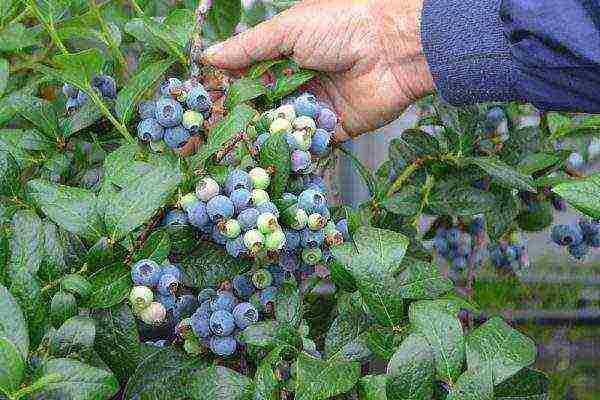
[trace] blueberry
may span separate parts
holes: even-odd
[[[284,282],[286,277],[286,273],[284,271],[282,267],[277,264],[270,264],[272,265],[268,265],[266,269],[270,272],[273,277],[273,286],[280,287]]]
[[[176,304],[176,297],[172,294],[166,294],[168,295],[163,294],[159,294],[157,298],[157,301],[163,305],[166,310],[170,310],[174,308]]]
[[[69,113],[73,112],[79,108],[79,103],[77,99],[78,98],[68,98],[65,105],[65,110],[66,108],[67,113]]]
[[[561,246],[576,245],[580,244],[583,240],[583,232],[579,226],[561,225],[555,225],[552,229],[551,237],[553,242]]]
[[[260,214],[266,213],[270,213],[274,215],[275,215],[276,218],[279,218],[279,211],[275,205],[275,204],[269,201],[266,201],[256,205],[256,209],[258,210]]]
[[[280,228],[277,218],[274,214],[269,212],[265,212],[260,214],[257,219],[257,227],[259,231],[263,234],[269,234]]]
[[[64,83],[62,90],[63,94],[68,98],[76,98],[78,93],[78,88],[68,83]]]
[[[584,165],[585,162],[581,154],[577,152],[572,152],[567,161],[567,166],[573,169],[577,170],[581,169]]]
[[[317,100],[315,96],[309,93],[303,93],[294,100],[294,108],[297,116],[307,116],[315,119],[319,110],[319,106]]]
[[[255,287],[250,278],[246,275],[239,275],[233,278],[232,284],[235,290],[239,297],[246,299],[250,297],[255,291]]]
[[[452,264],[453,266],[456,270],[461,271],[465,269],[467,265],[467,260],[465,257],[459,256],[454,258],[453,257]]]
[[[158,325],[164,322],[167,313],[165,307],[161,304],[157,302],[152,302],[148,307],[141,311],[140,315],[140,319],[145,323],[151,325]]]
[[[144,119],[139,122],[137,129],[138,136],[141,140],[146,141],[157,141],[163,139],[164,129],[154,118],[147,118],[149,119]]]
[[[225,190],[226,194],[230,194],[237,189],[244,188],[250,191],[253,189],[252,181],[248,173],[240,169],[233,169],[228,175],[225,184]]]
[[[586,236],[586,243],[592,248],[599,248],[600,246],[600,233],[598,233],[598,234]]]
[[[210,329],[215,335],[222,336],[226,336],[230,335],[233,331],[235,327],[235,322],[233,316],[230,311],[222,310],[216,310],[211,316],[209,320]]]
[[[151,287],[157,285],[160,278],[160,268],[157,263],[148,259],[144,259],[139,261],[133,266],[131,271],[132,277],[134,284],[139,285]]]
[[[310,265],[315,265],[321,261],[322,257],[322,252],[320,248],[318,247],[308,247],[303,249],[302,254],[302,261],[307,264]]]
[[[173,310],[173,314],[176,322],[179,322],[186,318],[190,317],[195,311],[198,307],[198,302],[195,296],[191,295],[184,295],[177,299],[175,306]]]
[[[469,225],[469,232],[473,235],[477,235],[482,233],[485,227],[485,220],[484,218],[479,216],[474,218]]]
[[[270,183],[270,176],[268,172],[264,169],[259,167],[254,167],[256,168],[251,169],[248,174],[250,178],[253,188],[266,190]]]
[[[568,250],[570,255],[576,259],[581,260],[585,258],[588,252],[589,248],[587,244],[583,242],[582,243],[572,244],[568,246]]]
[[[256,208],[246,208],[238,214],[237,218],[239,222],[243,232],[246,232],[257,227],[257,220],[260,213]]]
[[[488,110],[486,117],[489,121],[491,121],[495,123],[499,123],[503,120],[507,118],[505,111],[500,107],[493,107]]]
[[[219,194],[220,190],[219,184],[212,178],[208,177],[204,177],[206,178],[201,179],[196,186],[195,192],[197,197],[202,201],[207,202],[214,197]]]
[[[243,210],[249,207],[251,200],[251,192],[244,188],[240,188],[231,192],[229,199],[233,202],[234,206],[235,213],[238,214]]]
[[[116,82],[115,79],[107,75],[99,75],[93,77],[91,83],[92,86],[98,89],[103,97],[109,99],[115,99],[117,94]]]
[[[297,150],[308,151],[311,147],[312,142],[310,133],[304,130],[296,130],[291,133],[286,133],[286,140],[289,146],[293,150]]]
[[[234,205],[232,201],[227,197],[223,195],[217,195],[209,200],[206,207],[209,218],[213,221],[218,221],[222,219],[228,219],[232,217],[234,213]]]
[[[325,197],[326,196],[328,191],[327,189],[327,185],[323,178],[317,175],[311,175],[308,181],[305,183],[304,190],[311,189],[315,190],[322,193]]]
[[[259,205],[260,204],[270,201],[270,198],[268,194],[265,190],[261,189],[255,189],[251,191],[251,197],[252,203],[255,207]]]
[[[309,152],[301,150],[294,150],[291,155],[291,167],[292,171],[297,173],[302,172],[308,170],[311,164],[311,156]]]
[[[154,118],[156,111],[156,103],[153,101],[141,101],[138,106],[138,113],[141,119],[143,119]]]
[[[237,347],[237,343],[236,339],[230,336],[222,337],[216,336],[211,338],[209,345],[210,348],[213,353],[219,356],[229,356],[234,354]]]
[[[208,93],[203,86],[200,85],[193,88],[189,93],[186,101],[189,108],[196,111],[202,112],[210,110],[212,106],[212,102]]]
[[[600,222],[598,221],[592,221],[585,218],[581,218],[578,222],[578,224],[582,231],[585,236],[590,236],[599,235],[600,233]]]
[[[205,226],[209,223],[209,218],[206,205],[204,202],[198,200],[198,201],[194,203],[188,208],[187,213],[188,220],[190,224],[194,226],[199,228]]]
[[[173,127],[164,129],[163,139],[166,144],[172,149],[178,149],[182,148],[186,144],[190,137],[190,133],[185,129],[181,126],[177,126]]]
[[[290,251],[296,250],[300,245],[301,236],[300,235],[296,230],[288,229],[284,229],[285,241],[285,243],[283,247],[284,250],[289,252]]]
[[[177,279],[180,282],[182,278],[182,274],[179,263],[175,265],[171,264],[164,264],[161,269],[161,276],[166,274],[171,275]]]
[[[183,109],[179,102],[175,100],[168,98],[160,98],[156,103],[155,119],[164,127],[174,127],[180,124],[182,120]]]
[[[161,94],[165,96],[171,96],[173,91],[175,91],[181,88],[182,84],[182,82],[177,78],[171,77],[161,84],[160,89]]]
[[[206,314],[196,311],[191,317],[191,324],[193,332],[200,338],[208,338],[211,334],[210,326],[209,322],[209,318]]]
[[[298,197],[298,206],[303,209],[308,213],[306,214],[311,214],[316,212],[320,212],[327,204],[326,199],[322,193],[313,189],[309,189],[303,191]]]
[[[327,108],[321,108],[318,115],[317,120],[317,127],[325,130],[331,132],[335,131],[338,122],[336,114],[331,109]]]
[[[224,291],[218,291],[216,297],[211,302],[211,308],[212,312],[217,312],[215,311],[223,310],[231,312],[235,306],[237,302],[235,297],[232,292]]]
[[[90,98],[88,94],[85,92],[81,90],[79,90],[76,97],[78,106],[80,107],[84,105],[88,102]]]
[[[259,252],[264,247],[264,243],[265,239],[263,234],[256,229],[248,230],[244,235],[244,243],[251,253],[255,254]]]
[[[198,295],[198,302],[202,304],[203,303],[214,299],[217,297],[217,293],[214,289],[210,288],[206,288],[202,290],[201,290]]]
[[[233,311],[233,314],[236,325],[241,329],[244,329],[253,324],[258,322],[259,316],[258,310],[252,304],[247,302],[244,302],[237,305]]]
[[[178,226],[187,225],[188,223],[187,215],[183,212],[175,210],[170,210],[165,216],[162,221],[162,225],[169,227],[173,227]]]
[[[448,230],[446,236],[450,246],[457,246],[460,241],[461,235],[461,231],[457,228],[450,228],[452,229]]]
[[[287,132],[291,132],[292,128],[292,124],[287,119],[281,118],[276,118],[276,119],[272,121],[269,127],[269,132],[274,135],[279,134],[283,134]]]
[[[211,235],[211,239],[216,243],[220,245],[226,245],[228,239],[221,231],[221,230],[218,225],[214,225],[212,229]]]
[[[349,233],[347,219],[340,219],[336,224],[336,228],[341,232],[343,236],[345,241],[349,241],[350,239],[350,235]]]
[[[189,214],[190,209],[194,207],[199,201],[195,193],[189,193],[179,198],[179,203],[184,211]]]
[[[142,310],[151,304],[154,299],[154,296],[152,290],[146,286],[136,286],[131,289],[129,299],[133,308],[136,313]]]
[[[259,269],[252,274],[252,282],[256,288],[260,290],[272,285],[273,281],[273,277],[269,271],[265,269]]]
[[[552,205],[557,211],[562,212],[566,211],[567,207],[567,204],[565,200],[558,196],[552,196],[551,201]]]
[[[315,231],[306,228],[301,231],[301,243],[302,247],[318,247],[323,244],[325,235],[323,230]]]
[[[248,249],[245,247],[244,243],[243,236],[240,235],[234,239],[230,239],[226,242],[225,247],[228,254],[235,258],[239,258],[242,255],[246,253]]]
[[[278,229],[266,235],[265,240],[265,248],[268,250],[280,250],[284,247],[286,239],[283,230]]]
[[[259,299],[261,304],[265,307],[275,302],[278,292],[278,288],[273,286],[269,286],[264,289],[259,291],[258,294]]]
[[[189,131],[194,133],[198,133],[202,129],[204,121],[204,118],[202,114],[198,112],[191,110],[187,110],[189,111],[185,111],[182,117],[182,124],[185,129]]]
[[[253,147],[255,151],[259,152],[263,145],[267,140],[269,138],[269,134],[267,133],[262,133],[264,134],[260,134],[256,139],[253,144]]]
[[[292,273],[296,271],[300,264],[298,257],[295,253],[289,252],[285,252],[279,255],[278,265],[284,270],[288,272]]]
[[[163,295],[167,295],[176,293],[179,284],[179,280],[174,276],[170,274],[162,274],[159,280],[157,287],[158,291]]]
[[[228,239],[235,239],[240,235],[241,231],[241,226],[239,222],[235,219],[230,219],[225,222],[219,224],[219,228],[221,229],[221,233]]]

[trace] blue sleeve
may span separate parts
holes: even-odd
[[[438,91],[444,99],[455,105],[464,105],[487,101],[522,101],[529,102],[544,110],[561,110],[579,112],[600,112],[600,0],[425,0],[422,17],[421,32],[424,51]]]

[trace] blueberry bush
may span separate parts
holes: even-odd
[[[285,59],[260,62],[238,78],[198,62],[201,50],[274,15],[294,3],[285,1],[163,1],[3,0],[0,11],[0,399],[367,399],[548,399],[548,376],[532,368],[537,352],[534,342],[502,318],[485,315],[472,299],[474,281],[483,267],[516,277],[529,268],[526,234],[552,227],[549,239],[578,261],[600,247],[600,174],[585,175],[585,164],[600,155],[598,116],[544,113],[533,124],[520,124],[532,107],[518,104],[486,104],[458,109],[432,96],[419,103],[424,112],[417,125],[392,140],[386,161],[374,172],[332,137],[339,123],[335,112],[306,89],[319,75]],[[357,206],[338,202],[332,172],[339,157],[349,158],[368,189],[371,197]],[[554,213],[566,210],[567,203],[582,215],[570,225],[553,225]]]

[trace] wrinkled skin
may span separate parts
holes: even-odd
[[[433,84],[422,49],[419,30],[422,0],[307,0],[294,6],[270,20],[207,50],[204,55],[207,61],[220,68],[231,70],[241,70],[258,61],[283,56],[290,56],[303,67],[323,72],[314,84],[314,91],[317,97],[332,105],[340,117],[342,126],[334,137],[339,141],[371,131],[395,119],[407,106],[433,89]]]

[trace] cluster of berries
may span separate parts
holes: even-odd
[[[262,115],[256,127],[258,136],[254,142],[254,150],[258,152],[270,135],[283,134],[292,151],[291,156],[292,172],[300,174],[309,174],[315,170],[316,165],[313,161],[323,157],[329,152],[331,140],[338,123],[337,115],[326,104],[318,102],[315,96],[309,93],[303,93],[298,96],[284,100],[280,107],[266,112]]]
[[[529,258],[524,239],[518,232],[512,232],[507,240],[503,240],[498,243],[492,244],[488,247],[489,254],[491,263],[495,268],[516,271],[522,270],[529,267]]]
[[[143,259],[134,264],[131,271],[131,275],[135,286],[131,290],[129,298],[134,314],[151,329],[169,322],[167,317],[171,315],[176,323],[192,312],[197,306],[195,296],[184,292],[181,282],[182,273],[176,265],[166,264],[161,266],[149,259]]]
[[[107,100],[114,100],[117,95],[116,81],[113,77],[106,75],[97,75],[92,77],[91,84],[92,88],[103,98]],[[70,84],[65,83],[62,88],[63,93],[67,99],[66,106],[65,106],[68,113],[75,111],[89,101],[89,95],[85,92]]]
[[[235,353],[239,346],[236,338],[239,333],[259,320],[259,311],[256,306],[249,302],[241,301],[229,290],[217,290],[210,288],[200,291],[198,298],[199,308],[189,317],[179,323],[176,329],[179,336],[184,339],[184,348],[187,352],[195,354],[202,353],[205,348],[209,348],[216,356],[229,356]]]
[[[480,125],[481,134],[477,146],[478,151],[484,154],[495,154],[502,150],[504,143],[510,138],[509,134],[508,119],[506,114],[503,108],[497,106],[489,109],[483,121]]]
[[[551,237],[552,241],[560,246],[567,247],[570,255],[577,259],[583,259],[588,253],[590,248],[600,248],[600,221],[581,218],[577,223],[569,225],[555,225],[552,230]]]
[[[203,178],[196,187],[195,193],[190,193],[182,197],[180,203],[187,216],[187,221],[193,226],[208,234],[214,242],[220,245],[224,245],[228,253],[233,257],[248,256],[255,257],[267,251],[277,251],[282,249],[285,243],[285,235],[279,224],[279,210],[270,200],[269,195],[266,190],[270,182],[270,175],[264,168],[256,167],[247,172],[241,169],[233,169],[228,175],[222,188],[216,180],[210,177]]]
[[[462,223],[456,224],[450,227],[441,227],[437,229],[434,241],[434,248],[437,254],[441,256],[451,265],[455,272],[459,273],[465,271],[471,257],[477,256],[476,252],[479,247],[480,249],[485,239],[485,221],[483,217],[479,216],[474,218],[468,223]]]
[[[155,100],[140,102],[138,109],[140,120],[137,129],[138,136],[141,140],[149,142],[151,147],[156,150],[162,150],[162,143],[175,150],[180,149],[188,142],[192,135],[198,135],[204,128],[204,121],[209,118],[212,105],[212,101],[210,96],[203,85],[193,80],[182,82],[176,78],[169,78],[160,87]]]

